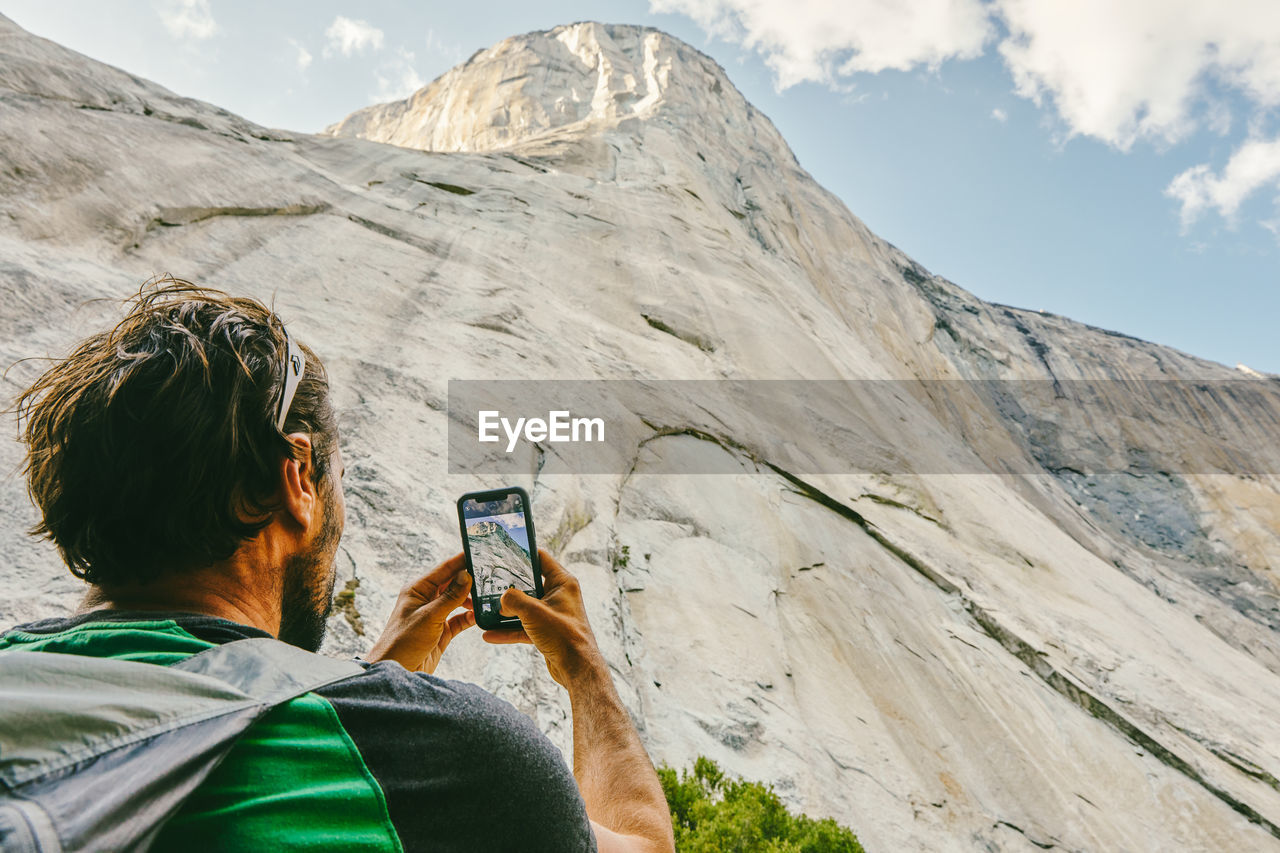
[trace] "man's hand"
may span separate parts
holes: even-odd
[[[532,643],[544,657],[551,676],[568,690],[573,715],[574,771],[601,853],[674,853],[672,820],[661,784],[613,684],[610,671],[591,630],[578,581],[546,551],[539,548],[539,558],[545,582],[543,598],[536,599],[513,587],[502,595],[501,611],[520,618],[523,628],[485,631],[482,638],[491,643]]]
[[[578,581],[544,549],[538,548],[539,560],[545,582],[541,599],[534,598],[514,586],[503,594],[501,601],[502,615],[520,617],[523,628],[490,630],[484,632],[483,639],[491,643],[532,643],[544,657],[551,676],[564,687],[569,688],[571,680],[586,667],[607,671],[588,621]]]
[[[475,624],[474,612],[470,609],[450,616],[457,608],[467,606],[471,580],[465,566],[463,554],[459,553],[440,564],[423,576],[402,589],[387,625],[366,658],[371,661],[395,660],[411,671],[433,672],[446,648],[455,636]]]

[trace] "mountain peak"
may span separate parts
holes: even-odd
[[[748,103],[715,60],[669,34],[646,26],[583,21],[510,37],[484,49],[403,100],[363,108],[323,132],[439,152],[508,150],[550,136],[608,132],[631,120],[667,119],[668,126],[702,134],[744,133],[758,144],[764,138],[773,152],[794,163],[794,157],[772,124]]]

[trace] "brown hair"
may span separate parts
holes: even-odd
[[[326,476],[337,432],[324,366],[305,344],[306,367],[282,431],[275,426],[284,383],[286,344],[283,321],[265,305],[167,276],[144,284],[137,295],[124,301],[128,314],[114,329],[88,337],[66,359],[57,362],[18,397],[16,408],[27,452],[25,469],[29,492],[43,518],[30,532],[53,540],[73,574],[94,584],[144,583],[164,573],[202,567],[225,558],[269,523],[276,504],[280,458],[301,452],[285,436],[297,431],[311,434],[315,482]]]

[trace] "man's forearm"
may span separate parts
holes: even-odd
[[[607,663],[597,651],[573,674],[568,685],[573,715],[574,773],[591,819],[618,833],[639,836],[651,842],[655,851],[673,849],[671,818],[664,794],[652,764],[641,743],[637,732],[612,682]]]
[[[544,656],[550,675],[569,692],[572,707],[574,739],[574,771],[601,853],[675,853],[671,817],[660,782],[618,695],[590,627],[579,583],[548,551],[539,548],[539,561],[545,581],[543,597],[535,599],[514,586],[502,594],[502,613],[520,617],[523,628],[520,632],[485,632],[491,642],[531,642]]]

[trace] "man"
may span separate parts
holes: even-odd
[[[76,615],[19,626],[0,636],[0,650],[50,651],[167,664],[233,639],[271,636],[315,652],[332,605],[336,551],[344,522],[341,458],[325,370],[314,352],[290,337],[279,318],[260,303],[167,278],[142,290],[119,326],[91,337],[37,380],[18,400],[29,490],[43,517],[33,532],[53,540],[71,571],[91,586]],[[462,555],[455,555],[404,588],[362,674],[331,684],[276,708],[255,723],[161,830],[155,849],[235,850],[672,851],[670,816],[660,784],[620,701],[587,619],[578,583],[549,553],[540,550],[546,592],[540,601],[512,588],[501,598],[504,613],[521,617],[523,630],[484,632],[491,643],[533,643],[554,679],[568,690],[573,712],[574,765],[572,778],[558,752],[528,718],[476,686],[430,675],[452,639],[475,624]]]

